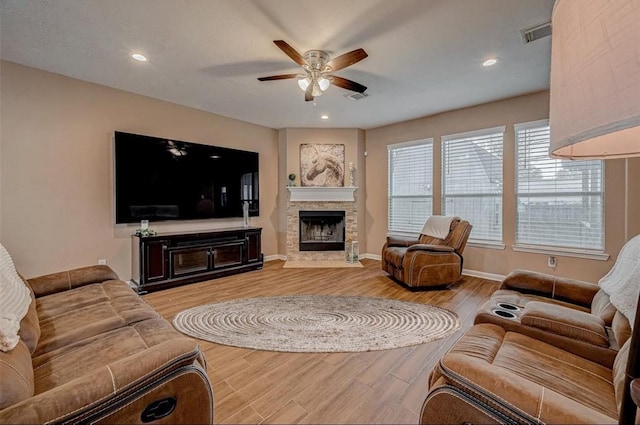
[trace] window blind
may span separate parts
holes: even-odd
[[[517,160],[516,173],[517,222],[516,244],[526,244],[594,250],[603,250],[604,233],[603,212],[604,204],[603,181],[604,162],[600,160],[578,161],[555,159],[549,157],[550,130],[548,120],[516,125]]]
[[[449,216],[458,216],[470,222],[474,226],[469,240],[496,242],[502,240],[502,198],[503,176],[503,138],[505,126],[442,137],[442,180],[443,214]]]
[[[433,139],[419,141],[388,146],[388,230],[398,232],[420,233],[427,219],[432,213],[432,187],[433,165]]]

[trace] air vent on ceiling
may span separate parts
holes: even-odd
[[[528,43],[551,35],[552,31],[551,25],[551,21],[547,21],[536,26],[524,29],[521,31],[524,43]]]
[[[348,95],[344,96],[351,100],[355,101],[360,100],[369,96],[369,94],[365,93],[356,93],[358,92]]]

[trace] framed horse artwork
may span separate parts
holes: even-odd
[[[345,154],[345,144],[300,144],[301,186],[308,186],[333,187],[340,187],[344,186]]]

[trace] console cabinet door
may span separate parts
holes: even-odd
[[[154,241],[142,241],[143,260],[142,262],[143,272],[141,277],[142,283],[148,283],[165,280],[169,278],[168,269],[168,259],[167,255],[168,251],[168,240],[156,240]]]
[[[246,231],[247,253],[247,262],[253,262],[260,261],[261,257],[261,231]]]
[[[181,277],[187,275],[203,273],[209,272],[212,268],[211,261],[211,251],[210,247],[207,246],[201,247],[170,249],[169,260],[171,275],[171,277]]]

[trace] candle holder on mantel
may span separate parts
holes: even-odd
[[[297,185],[295,183],[296,176],[294,173],[290,173],[288,176],[288,186],[292,187]]]
[[[354,174],[355,168],[352,162],[349,162],[349,173],[350,171],[349,180],[349,185],[350,187],[354,187]]]

